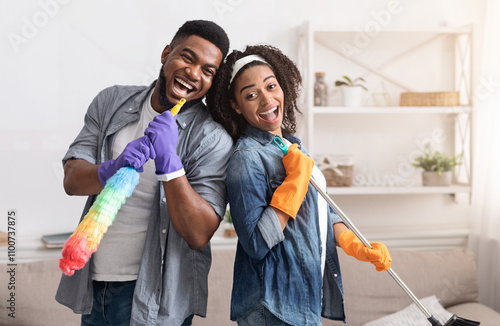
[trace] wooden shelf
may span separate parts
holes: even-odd
[[[16,238],[15,248],[14,250],[15,254],[13,262],[8,260],[8,246],[0,247],[0,263],[14,263],[14,264],[41,260],[54,259],[58,259],[62,257],[62,250],[59,248],[46,248],[41,240],[42,234],[28,234],[20,237]]]
[[[14,263],[13,264],[30,262],[34,261],[43,260],[58,259],[62,258],[62,248],[47,248],[41,240],[42,234],[27,234],[16,239],[14,260],[9,262],[8,255],[8,246],[0,246],[0,264]],[[236,248],[237,241],[237,237],[228,238],[223,236],[223,225],[221,225],[214,236],[211,241],[212,249],[215,250]]]

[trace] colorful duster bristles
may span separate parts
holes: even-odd
[[[132,193],[139,182],[139,174],[133,167],[124,167],[117,171],[107,182],[104,188],[95,201],[88,212],[75,231],[67,241],[63,249],[62,254],[63,258],[60,259],[59,266],[63,273],[69,276],[74,274],[75,270],[83,268],[91,256],[96,250],[104,234],[113,222],[121,206]]]

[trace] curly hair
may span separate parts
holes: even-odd
[[[248,123],[243,116],[237,113],[231,106],[231,100],[235,102],[234,87],[235,82],[244,71],[249,68],[258,65],[267,65],[259,61],[254,61],[244,66],[235,76],[233,81],[230,86],[230,81],[234,64],[239,59],[253,54],[261,56],[268,63],[283,91],[284,97],[283,119],[281,128],[283,133],[290,135],[296,133],[296,119],[295,112],[302,113],[297,106],[297,100],[302,82],[302,78],[298,69],[294,63],[278,49],[269,45],[255,45],[253,46],[247,46],[243,52],[235,50],[227,56],[225,62],[221,64],[217,73],[214,78],[212,85],[206,97],[208,107],[215,121],[219,122],[224,127],[234,140],[237,140],[243,133]]]

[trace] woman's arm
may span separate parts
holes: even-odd
[[[238,241],[249,256],[255,259],[262,259],[273,247],[284,239],[283,230],[289,217],[282,218],[284,213],[269,206],[268,189],[268,183],[263,165],[258,154],[251,150],[238,150],[233,154],[228,167],[226,182],[232,220],[238,237]]]
[[[335,239],[336,244],[339,245],[338,239],[340,234],[341,233],[346,230],[348,229],[345,225],[344,223],[340,222],[341,223],[337,223],[333,224],[333,227]]]

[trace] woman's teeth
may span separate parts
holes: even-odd
[[[273,120],[277,118],[278,114],[277,109],[278,111],[278,107],[277,106],[273,108],[268,110],[258,114],[265,120]]]

